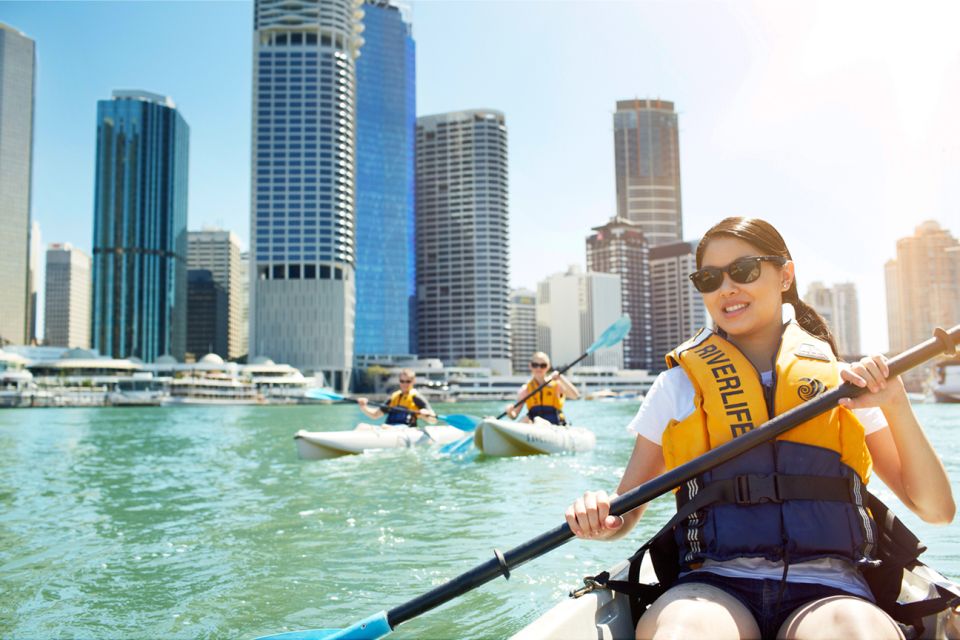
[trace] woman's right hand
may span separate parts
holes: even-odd
[[[356,400],[357,404],[362,408],[366,408],[368,403],[368,399],[364,397],[358,397]]]
[[[623,517],[610,515],[610,501],[613,496],[609,496],[603,491],[587,491],[571,505],[566,509],[565,518],[572,531],[577,537],[589,539],[606,539],[612,537],[624,524]]]

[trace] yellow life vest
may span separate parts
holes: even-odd
[[[417,415],[421,408],[415,403],[414,398],[419,394],[412,388],[408,393],[404,394],[401,390],[395,391],[391,396],[387,404],[391,408],[396,407],[409,410],[409,412],[392,410],[388,413],[386,422],[389,424],[406,424],[410,426],[416,426],[417,422]]]
[[[524,392],[527,397],[525,403],[527,410],[527,416],[532,420],[539,417],[553,424],[566,425],[566,420],[562,410],[564,402],[564,395],[560,390],[558,382],[554,380],[532,395],[529,395],[541,385],[535,379],[531,379],[525,387]]]
[[[552,407],[559,411],[563,408],[564,402],[564,395],[560,390],[556,380],[550,382],[536,393],[532,395],[529,395],[541,385],[535,379],[531,379],[527,384],[524,392],[527,397],[525,405],[528,410],[538,406]]]
[[[774,443],[764,444],[707,472],[677,491],[678,507],[716,483],[712,493],[723,493],[727,497],[689,517],[677,531],[683,562],[689,565],[705,558],[724,560],[736,557],[765,557],[774,560],[788,556],[791,562],[827,556],[859,561],[871,555],[877,534],[862,499],[873,466],[861,423],[851,411],[838,406],[778,436]],[[839,384],[839,368],[829,344],[804,331],[794,320],[785,325],[773,370],[773,388],[766,391],[753,364],[729,341],[708,329],[704,330],[666,356],[668,367],[682,366],[694,389],[694,412],[680,420],[671,420],[661,438],[666,468],[678,467]],[[803,495],[813,485],[830,485],[815,495]]]

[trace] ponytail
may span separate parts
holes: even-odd
[[[830,331],[824,318],[812,307],[800,299],[795,280],[783,297],[784,302],[790,303],[794,308],[797,323],[809,333],[827,342],[830,346],[835,356],[840,357],[834,337]]]

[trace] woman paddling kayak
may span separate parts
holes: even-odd
[[[877,527],[864,503],[864,487],[872,471],[918,516],[930,523],[950,523],[956,510],[946,472],[914,416],[900,378],[886,380],[887,368],[883,356],[871,356],[849,366],[839,364],[833,339],[822,318],[799,298],[793,261],[781,236],[770,224],[758,219],[726,218],[707,232],[697,248],[697,271],[690,276],[717,328],[702,331],[667,355],[668,370],[658,377],[630,426],[639,436],[616,493],[624,492],[746,432],[845,380],[870,391],[797,427],[771,443],[752,450],[687,483],[677,494],[678,507],[685,515],[672,529],[680,575],[641,617],[636,628],[636,637],[711,638],[902,638],[902,633],[891,617],[878,607],[860,568],[875,563]],[[623,536],[642,517],[642,506],[622,518],[609,515],[610,496],[602,491],[588,491],[566,510],[566,520],[577,537],[612,540]]]
[[[547,378],[547,372],[550,368],[550,357],[542,352],[535,352],[529,364],[532,378],[516,393],[518,402],[506,407],[505,412],[510,418],[515,419],[525,404],[527,412],[521,422],[530,423],[537,417],[556,425],[567,425],[566,419],[562,411],[565,399],[575,400],[579,398],[579,393],[575,386],[563,375],[555,371]]]

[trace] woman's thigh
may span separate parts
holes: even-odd
[[[636,639],[654,638],[658,640],[677,639],[708,638],[717,640],[759,638],[760,632],[754,617],[743,603],[735,597],[716,587],[704,584],[688,583],[673,587],[660,596],[641,617],[636,629]]]
[[[872,639],[879,640],[903,640],[904,636],[896,623],[882,610],[868,601],[850,596],[833,596],[813,601],[800,607],[790,615],[779,629],[778,638],[782,639],[825,640],[839,638],[846,640]]]

